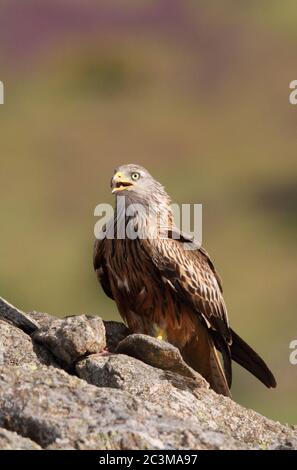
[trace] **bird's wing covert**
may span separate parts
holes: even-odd
[[[207,253],[202,249],[198,247],[192,250],[186,249],[184,244],[185,240],[183,235],[179,239],[171,238],[169,233],[169,238],[160,238],[143,240],[143,246],[149,255],[152,261],[159,271],[164,282],[168,282],[171,287],[181,299],[189,304],[205,322],[209,328],[218,333],[226,343],[231,343],[231,338],[226,307],[222,294],[221,282]]]

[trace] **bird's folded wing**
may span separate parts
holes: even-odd
[[[93,265],[97,275],[99,281],[106,295],[112,299],[114,299],[111,288],[107,270],[105,256],[106,243],[109,242],[105,239],[96,239],[94,244],[93,257]]]
[[[177,238],[160,238],[143,240],[142,243],[143,248],[161,274],[162,282],[167,282],[180,298],[189,304],[205,322],[207,326],[219,335],[227,344],[231,342],[231,334],[229,328],[227,312],[222,293],[220,280],[206,252],[202,249],[198,247],[190,250],[186,248],[184,237]]]

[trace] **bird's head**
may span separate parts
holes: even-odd
[[[157,203],[167,204],[170,202],[167,193],[161,184],[153,178],[149,172],[141,166],[133,164],[128,164],[117,167],[111,180],[111,186],[113,194],[126,196],[130,202],[138,202],[147,205]]]

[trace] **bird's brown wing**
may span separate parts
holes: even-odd
[[[190,250],[186,249],[182,241],[170,238],[163,239],[155,239],[143,240],[143,245],[154,264],[160,272],[164,280],[169,283],[179,296],[191,306],[204,320],[209,328],[213,329],[220,333],[227,343],[231,342],[231,336],[226,308],[222,294],[221,285],[217,274],[206,252],[202,249],[198,249]]]
[[[161,238],[145,240],[142,241],[144,248],[159,271],[163,282],[167,282],[175,292],[180,299],[190,305],[207,327],[215,343],[222,352],[226,377],[230,387],[232,379],[230,350],[229,346],[232,342],[232,338],[229,325],[226,307],[222,294],[222,289],[220,280],[208,255],[204,250],[198,247],[192,250],[186,249],[184,244],[185,238],[183,235],[177,240],[176,235],[172,238]]]
[[[105,239],[96,239],[94,244],[93,257],[93,265],[97,275],[99,281],[104,291],[107,296],[114,300],[109,280],[106,264],[105,252],[106,248],[106,244],[109,241]]]

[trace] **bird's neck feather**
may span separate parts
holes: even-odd
[[[115,210],[115,225],[124,224],[126,228],[128,224],[134,227],[140,235],[140,237],[147,238],[153,238],[161,236],[161,233],[173,227],[173,215],[169,198],[165,198],[161,201],[156,202],[152,196],[151,201],[143,201],[139,202],[136,198],[127,197],[120,200],[117,198]]]

